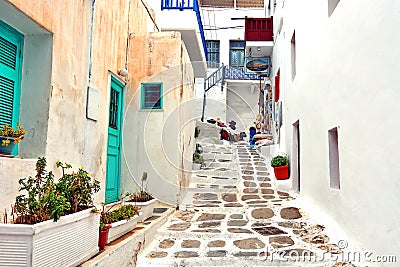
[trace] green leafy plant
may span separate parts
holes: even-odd
[[[289,162],[287,157],[286,156],[278,155],[279,156],[275,156],[271,161],[271,167],[277,167],[284,166],[288,165],[288,161]]]
[[[15,144],[20,143],[24,138],[26,131],[22,128],[20,123],[17,123],[17,129],[14,129],[13,127],[6,125],[0,126],[0,136],[5,137],[7,138],[3,140],[2,141],[2,146],[7,146],[9,145],[11,141],[9,138],[12,138],[14,143]]]
[[[79,168],[77,172],[73,172],[70,174],[66,173],[65,170],[73,167],[69,164],[56,161],[56,166],[62,168],[62,176],[59,180],[57,187],[57,191],[64,192],[68,201],[71,205],[71,213],[77,212],[81,210],[85,209],[93,205],[93,194],[100,190],[100,182],[96,180],[91,178],[91,176],[88,172],[84,170],[84,167]]]
[[[203,165],[204,165],[204,159],[202,155],[203,150],[201,145],[200,144],[196,144],[196,148],[194,153],[193,154],[193,163],[197,163]]]
[[[70,214],[87,208],[93,205],[92,195],[100,190],[99,182],[90,178],[90,175],[81,168],[76,174],[65,174],[63,169],[63,175],[57,184],[54,180],[54,173],[46,170],[47,164],[45,157],[40,157],[36,164],[36,175],[33,177],[23,178],[19,180],[20,187],[19,191],[26,191],[26,193],[17,196],[12,213],[14,223],[25,224],[33,224],[52,219],[56,222],[62,215]],[[57,163],[57,167],[64,167],[73,168],[68,164]]]
[[[196,163],[200,164],[204,164],[204,159],[202,155],[200,153],[196,152],[193,155],[193,162]]]
[[[100,221],[101,223],[100,228],[103,228],[105,225],[109,224],[123,220],[126,220],[135,216],[135,215],[139,215],[139,212],[140,208],[136,206],[132,205],[124,205],[119,208],[114,210],[110,210],[111,208],[107,211],[106,212],[103,205],[103,210],[101,214],[101,218]]]

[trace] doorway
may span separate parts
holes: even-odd
[[[300,174],[300,137],[299,124],[299,120],[297,120],[293,125],[293,135],[292,162],[292,169],[291,167],[293,183],[293,188],[296,192],[300,192],[301,187]]]
[[[123,91],[124,85],[115,78],[111,77],[110,99],[109,106],[109,117],[108,132],[107,159],[106,182],[105,202],[109,203],[117,201],[119,198],[120,176],[120,172],[121,146],[122,124],[123,102]]]

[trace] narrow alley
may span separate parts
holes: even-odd
[[[340,247],[332,243],[324,231],[324,227],[311,219],[296,205],[293,197],[287,193],[277,190],[275,184],[275,178],[271,179],[268,159],[264,157],[255,149],[249,149],[248,141],[224,145],[218,138],[219,128],[212,124],[198,122],[201,132],[200,140],[207,167],[193,172],[189,196],[183,205],[184,209],[177,211],[168,219],[167,223],[158,230],[155,238],[139,256],[137,266],[275,266],[353,266],[355,265],[338,262],[335,256],[342,252]]]

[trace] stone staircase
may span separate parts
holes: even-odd
[[[155,238],[138,257],[137,266],[342,266],[332,260],[332,256],[340,254],[342,249],[331,242],[324,232],[324,226],[317,224],[298,208],[293,197],[287,193],[276,190],[275,184],[269,175],[268,160],[259,154],[257,150],[250,150],[246,142],[231,144],[218,142],[218,128],[214,125],[200,123],[201,131],[201,141],[206,161],[206,168],[193,172],[189,190],[181,209],[170,216],[166,224],[158,230]]]

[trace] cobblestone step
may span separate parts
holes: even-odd
[[[269,159],[262,156],[255,150],[249,148],[246,142],[232,144],[216,145],[213,140],[218,138],[219,130],[214,126],[200,123],[202,139],[203,153],[212,156],[214,162],[206,168],[193,173],[189,190],[182,207],[186,209],[175,212],[162,227],[157,230],[156,239],[139,255],[137,266],[334,266],[327,255],[335,255],[343,251],[324,233],[324,226],[318,224],[310,218],[297,206],[295,198],[288,193],[277,190],[275,182],[270,175]],[[306,259],[302,258],[306,254]]]

